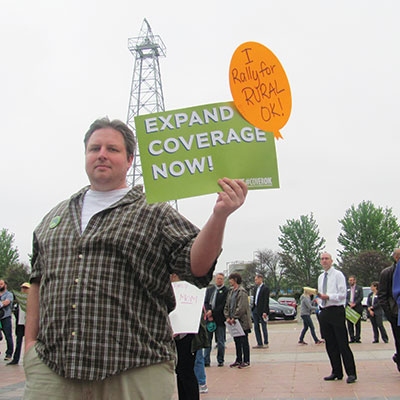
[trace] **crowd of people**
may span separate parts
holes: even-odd
[[[351,384],[357,381],[357,373],[355,360],[350,343],[361,343],[361,323],[363,292],[354,275],[349,276],[347,282],[344,274],[333,266],[332,256],[324,251],[319,258],[323,271],[318,279],[318,290],[305,286],[300,299],[300,316],[304,325],[298,341],[299,345],[306,345],[305,336],[309,330],[316,346],[324,344],[331,364],[331,373],[323,378],[326,381],[342,380],[345,372],[347,376],[346,383]],[[211,364],[210,354],[214,338],[217,349],[216,356],[216,366],[224,367],[225,357],[226,328],[232,333],[235,346],[236,355],[229,367],[241,369],[250,367],[250,354],[249,335],[253,327],[256,344],[252,349],[268,349],[268,333],[267,324],[269,313],[269,300],[270,292],[268,286],[264,284],[262,274],[256,272],[253,292],[247,292],[242,285],[241,274],[233,272],[228,277],[230,289],[224,286],[224,274],[218,273],[215,278],[215,284],[208,287],[205,298],[205,319],[217,322],[214,330],[209,333],[209,342],[204,350],[197,350],[196,359],[200,353],[203,358],[203,365],[208,368]],[[396,308],[396,298],[391,289],[393,282],[393,272],[400,257],[400,248],[393,251],[394,265],[382,271],[380,279],[382,287],[386,284],[386,290],[378,291],[380,283],[376,281],[371,283],[371,290],[367,302],[367,310],[373,333],[373,343],[379,343],[379,334],[384,343],[389,343],[389,338],[383,323],[384,312],[392,326],[396,349],[393,359],[400,371],[397,360],[398,332],[398,312]],[[207,393],[204,389],[206,373],[202,382],[197,378],[200,393]],[[312,318],[312,313],[316,314],[319,327],[320,339]],[[347,316],[348,309],[356,312],[356,320]],[[239,324],[240,330],[236,329],[232,332],[228,327]],[[388,309],[386,303],[391,304]]]
[[[357,381],[357,374],[355,362],[350,343],[361,343],[361,317],[363,309],[363,288],[357,284],[356,276],[352,275],[348,277],[348,285],[343,273],[334,267],[332,257],[329,253],[325,252],[320,255],[320,262],[324,272],[318,277],[318,289],[305,287],[300,300],[300,315],[303,322],[303,327],[299,339],[299,345],[307,344],[304,340],[306,334],[309,329],[315,344],[325,344],[331,367],[331,374],[323,378],[327,381],[342,380],[345,371],[347,375],[346,382],[350,384]],[[380,281],[375,281],[370,284],[371,290],[367,300],[367,313],[372,327],[374,339],[372,343],[378,343],[380,335],[383,342],[388,344],[389,338],[383,323],[384,314],[391,324],[396,350],[393,359],[400,373],[400,355],[399,351],[400,335],[400,313],[397,308],[400,301],[400,268],[396,269],[396,265],[400,264],[400,249],[395,249],[392,255],[394,261],[393,265],[383,270],[380,276]],[[247,321],[248,305],[244,306],[244,301],[239,303],[239,299],[245,297],[243,293],[244,289],[240,287],[241,279],[239,274],[230,274],[229,281],[233,288],[228,294],[225,315],[228,324],[233,324],[237,319],[243,327],[243,336],[235,337],[236,359],[229,367],[247,368],[250,364],[250,354],[248,341],[249,327]],[[255,337],[257,344],[253,349],[268,348],[267,320],[269,312],[268,302],[263,300],[269,297],[269,290],[263,283],[263,278],[261,274],[256,274],[253,296],[252,313]],[[311,316],[312,312],[316,313],[321,335],[321,340],[317,334]],[[347,313],[355,312],[356,318],[347,317]],[[261,334],[260,324],[262,328],[263,338]],[[237,315],[233,317],[235,309]],[[398,276],[394,275],[397,270]]]
[[[242,276],[238,273],[232,273],[228,276],[229,288],[225,283],[225,276],[222,272],[214,275],[214,282],[207,287],[198,335],[183,335],[175,339],[178,361],[175,368],[179,399],[195,399],[200,394],[209,392],[206,381],[206,368],[212,366],[211,351],[214,341],[216,348],[216,365],[223,368],[225,364],[226,333],[229,326],[240,327],[241,334],[233,336],[236,352],[235,360],[228,367],[241,369],[250,367],[250,353],[249,336],[253,328],[256,344],[252,349],[268,349],[269,289],[260,273],[255,274],[253,292],[247,292],[242,284]],[[305,335],[309,330],[316,345],[325,343],[326,349],[331,365],[331,374],[323,378],[327,381],[343,379],[343,368],[347,375],[347,383],[354,383],[357,379],[356,367],[350,343],[361,343],[362,287],[358,286],[355,275],[349,276],[347,285],[344,275],[332,265],[333,259],[329,253],[321,253],[320,260],[323,271],[318,280],[318,289],[304,287],[299,306],[303,326],[298,343],[305,346]],[[380,338],[386,344],[390,340],[383,323],[384,314],[391,324],[396,350],[393,359],[399,371],[398,350],[400,336],[398,302],[400,291],[396,292],[395,285],[397,281],[395,276],[396,266],[400,261],[400,249],[395,249],[392,255],[394,260],[393,265],[383,270],[379,280],[371,283],[371,291],[367,300],[367,310],[373,333],[373,343],[378,343]],[[25,317],[27,297],[31,284],[27,282],[21,283],[20,292],[7,291],[7,282],[0,280],[0,317],[1,329],[8,345],[5,356],[6,365],[17,365],[20,359],[22,343],[25,332]],[[356,310],[360,318],[353,320],[346,318],[346,307]],[[320,339],[311,317],[312,313],[316,313],[321,335]],[[15,316],[15,329],[16,345],[14,349],[12,330],[12,316],[13,312]]]
[[[217,345],[216,359],[218,367],[224,367],[227,329],[234,338],[236,356],[229,368],[247,369],[251,366],[249,337],[253,328],[257,344],[254,349],[267,349],[269,345],[267,321],[269,313],[269,290],[261,274],[256,274],[254,291],[251,297],[243,287],[241,274],[233,272],[228,277],[230,288],[224,286],[225,275],[217,274],[213,285],[209,286],[222,246],[225,227],[229,216],[244,204],[248,188],[242,180],[225,178],[217,180],[221,189],[209,218],[201,231],[167,203],[148,204],[142,186],[128,187],[125,176],[132,165],[136,144],[133,131],[121,121],[102,118],[92,123],[84,138],[85,166],[89,184],[48,212],[33,233],[32,271],[29,283],[22,283],[20,294],[8,292],[6,281],[0,280],[0,313],[1,329],[7,342],[5,358],[9,366],[18,364],[21,352],[22,339],[25,333],[24,365],[26,380],[24,400],[40,400],[45,397],[62,400],[82,398],[88,393],[95,399],[117,398],[122,400],[171,398],[177,384],[180,399],[196,399],[201,391],[207,392],[205,368],[211,365],[210,351],[213,337]],[[331,374],[325,377],[327,381],[343,379],[343,366],[347,376],[347,383],[355,383],[357,375],[353,354],[349,344],[361,342],[361,326],[358,319],[345,324],[347,311],[359,313],[360,290],[354,276],[349,278],[348,288],[343,273],[335,268],[330,253],[322,253],[320,260],[324,272],[319,276],[317,294],[318,306],[313,306],[308,291],[303,293],[300,307],[304,328],[299,339],[299,344],[305,344],[304,337],[309,328],[315,344],[325,343],[331,366]],[[400,248],[394,251],[394,265],[383,270],[378,283],[374,282],[368,309],[376,341],[380,332],[383,342],[389,339],[382,326],[382,309],[391,324],[396,348],[393,360],[400,372],[400,333],[398,309],[400,290],[397,264],[400,258]],[[200,288],[208,286],[198,334],[173,336],[168,314],[176,307],[170,278],[174,275]],[[12,338],[12,303],[19,304],[16,326],[16,350]],[[321,335],[318,339],[310,315],[314,307],[317,312]],[[203,331],[205,340],[195,343]]]

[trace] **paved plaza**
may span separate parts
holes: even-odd
[[[347,384],[345,380],[329,382],[324,381],[323,377],[329,375],[331,371],[324,345],[314,345],[311,336],[308,332],[305,339],[308,345],[298,345],[298,338],[303,325],[300,321],[288,322],[270,322],[268,326],[270,345],[268,349],[251,349],[251,367],[243,370],[229,368],[228,365],[234,361],[235,350],[233,341],[229,338],[227,345],[225,366],[221,368],[216,366],[215,357],[215,350],[212,351],[212,366],[206,369],[209,392],[201,395],[201,400],[295,399],[321,399],[400,400],[400,374],[391,358],[395,351],[389,324],[384,322],[390,338],[389,343],[372,344],[372,329],[369,321],[362,322],[362,344],[351,344],[356,361],[358,380],[355,384]],[[1,355],[0,368],[0,400],[21,400],[24,384],[24,374],[22,366],[5,366],[3,359],[5,346],[4,339],[0,344]],[[255,345],[254,334],[250,334],[251,346]],[[177,400],[176,393],[173,400]],[[318,323],[314,320],[317,328]]]

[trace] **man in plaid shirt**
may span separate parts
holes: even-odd
[[[31,287],[29,294],[25,338],[26,346],[24,363],[26,376],[25,399],[41,399],[45,396],[52,399],[170,399],[174,390],[174,372],[175,348],[167,315],[175,305],[170,284],[170,274],[174,273],[200,287],[205,287],[211,279],[216,260],[221,250],[223,234],[228,216],[244,203],[248,189],[243,181],[224,178],[217,181],[222,189],[209,219],[201,231],[166,203],[147,204],[141,186],[127,188],[126,174],[133,162],[135,140],[132,131],[120,121],[104,118],[92,124],[84,139],[86,167],[90,185],[58,205],[46,215],[34,232],[33,243]]]

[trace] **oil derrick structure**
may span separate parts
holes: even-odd
[[[165,57],[166,53],[166,48],[162,40],[159,35],[154,35],[147,20],[144,20],[138,37],[128,38],[128,48],[135,58],[131,87],[127,121],[128,126],[132,129],[136,138],[136,132],[134,120],[135,116],[165,111],[164,101],[160,70],[159,61],[159,57]],[[143,175],[139,149],[137,145],[132,167],[127,176],[129,185],[133,186],[139,184],[143,184]],[[172,203],[177,209],[177,201]]]

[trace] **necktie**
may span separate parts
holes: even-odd
[[[260,287],[259,285],[256,292],[255,301],[255,305],[256,307],[258,303],[258,299],[260,288]]]
[[[322,289],[323,294],[326,294],[327,288],[328,273],[326,271],[324,274]],[[326,300],[322,300],[322,306],[325,306],[326,304]]]
[[[212,294],[210,302],[211,308],[213,310],[215,309],[216,301],[216,296],[218,289],[216,286]]]
[[[354,302],[355,296],[355,286],[352,286],[351,289],[351,295],[350,302]]]

